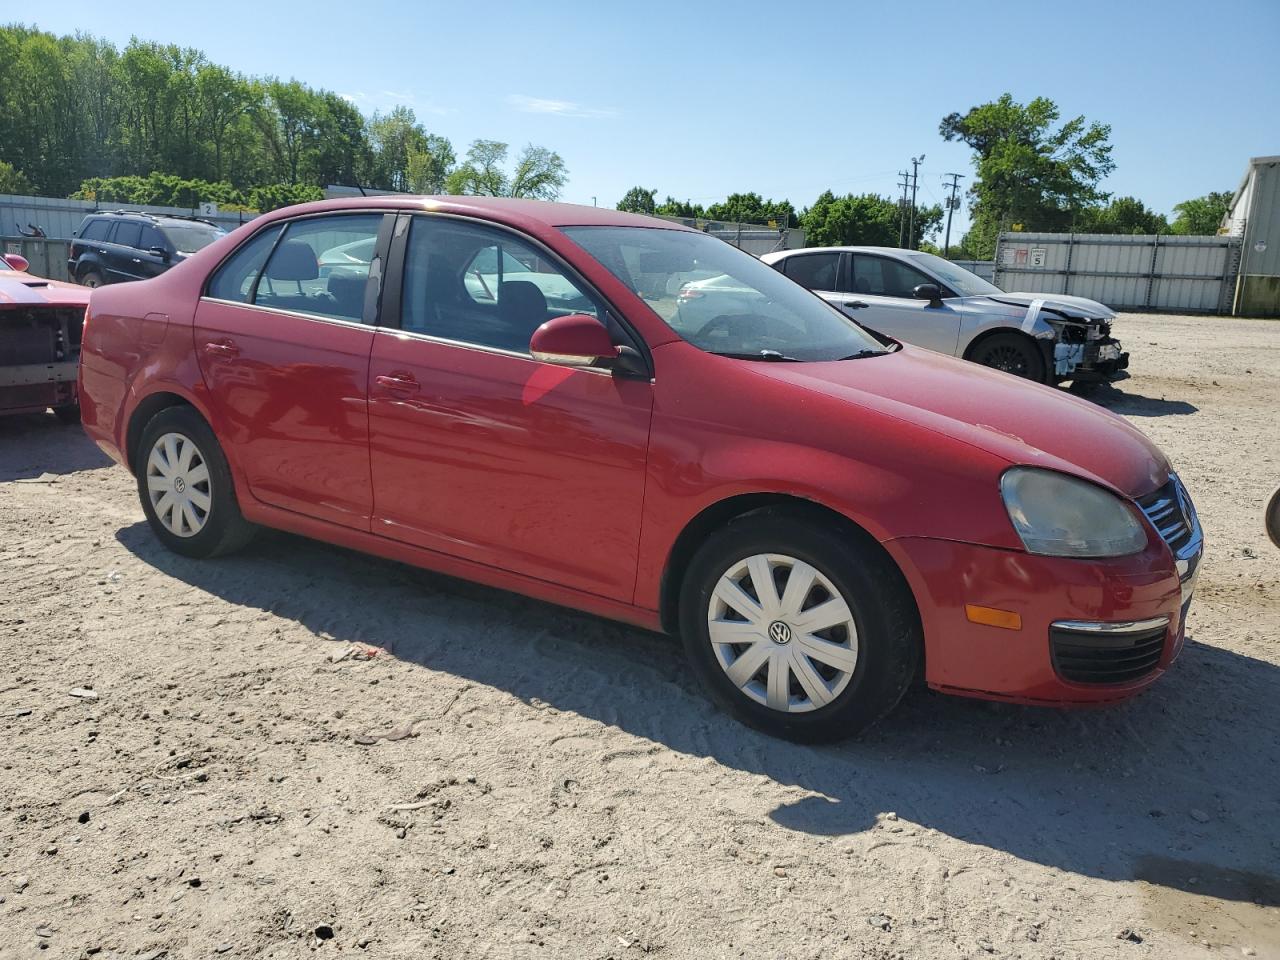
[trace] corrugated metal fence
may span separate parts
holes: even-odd
[[[750,224],[694,218],[663,216],[659,218],[706,232],[758,257],[771,252],[787,249],[796,249],[804,247],[806,238],[804,229],[764,224]]]
[[[994,284],[1008,291],[1075,295],[1099,301],[1113,308],[1181,312],[1230,313],[1240,261],[1240,238],[1213,236],[1059,234],[1003,232],[997,244]]]
[[[35,276],[56,280],[70,280],[67,269],[67,261],[69,253],[69,241],[39,238],[12,237],[0,235],[0,249],[5,253],[17,253],[29,261],[29,272]],[[0,269],[6,269],[1,264]]]
[[[163,215],[193,216],[196,212],[188,208],[167,207],[54,198],[0,194],[0,237],[30,232],[30,227],[39,227],[48,238],[68,240],[72,238],[85,215],[99,209],[106,210],[124,209]],[[241,223],[253,219],[255,214],[222,212],[204,218],[227,230],[233,229]]]

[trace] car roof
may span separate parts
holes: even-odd
[[[766,255],[774,259],[779,259],[797,254],[817,252],[861,252],[883,254],[899,256],[909,256],[924,253],[924,251],[913,250],[883,246],[832,246],[830,247],[817,247],[801,248],[779,251]]]
[[[694,232],[680,224],[656,218],[592,206],[517,198],[446,196],[379,195],[375,196],[317,201],[274,211],[256,219],[265,220],[304,214],[358,210],[396,210],[433,212],[475,216],[517,227],[617,226],[661,228]]]

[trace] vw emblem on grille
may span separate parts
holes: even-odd
[[[785,644],[790,642],[792,638],[792,632],[790,627],[785,623],[781,621],[774,621],[769,627],[769,637],[776,643],[781,644]]]

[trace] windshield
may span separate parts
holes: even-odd
[[[644,227],[579,226],[561,229],[642,299],[683,339],[707,352],[760,360],[828,361],[887,352],[879,341],[813,294],[754,257],[715,237],[696,232]]]
[[[179,253],[188,254],[196,252],[224,235],[225,231],[211,225],[192,222],[194,223],[164,223],[163,230]]]
[[[920,265],[931,272],[961,297],[982,296],[991,296],[1005,293],[1000,288],[952,262],[932,254],[924,253],[913,253],[913,257]]]

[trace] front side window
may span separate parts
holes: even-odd
[[[150,250],[154,248],[166,249],[166,245],[163,237],[159,231],[154,227],[145,224],[142,228],[141,236],[139,245],[141,249]]]
[[[141,234],[141,223],[124,221],[118,224],[113,239],[114,243],[135,248],[139,247]]]
[[[602,315],[598,305],[572,279],[534,247],[505,232],[484,226],[443,219],[416,217],[412,220],[405,258],[401,304],[401,327],[405,330],[460,342],[527,354],[532,333],[550,318],[574,314]]]
[[[837,278],[840,254],[834,253],[806,254],[789,257],[784,261],[786,275],[794,281],[811,290],[833,291],[837,289]]]
[[[279,224],[258,233],[238,248],[216,271],[209,283],[207,295],[217,299],[245,303],[251,302],[254,286],[282,228]]]
[[[645,302],[669,326],[685,340],[704,351],[751,360],[829,361],[885,353],[885,347],[859,326],[813,294],[754,257],[714,237],[698,232],[647,227],[575,226],[561,230]]]
[[[912,259],[941,279],[946,286],[962,297],[995,296],[1004,293],[1000,288],[957,264],[932,254],[924,253],[914,253]]]
[[[253,301],[256,305],[331,318],[362,322],[365,293],[378,232],[383,220],[383,213],[308,218],[288,223],[257,282]],[[367,249],[369,260],[362,256]]]
[[[225,235],[226,231],[209,224],[198,222],[167,222],[163,228],[164,232],[180,254],[192,254]]]
[[[936,282],[918,270],[896,260],[871,255],[855,254],[853,258],[852,279],[852,292],[884,297],[913,298],[913,290],[917,285]]]

